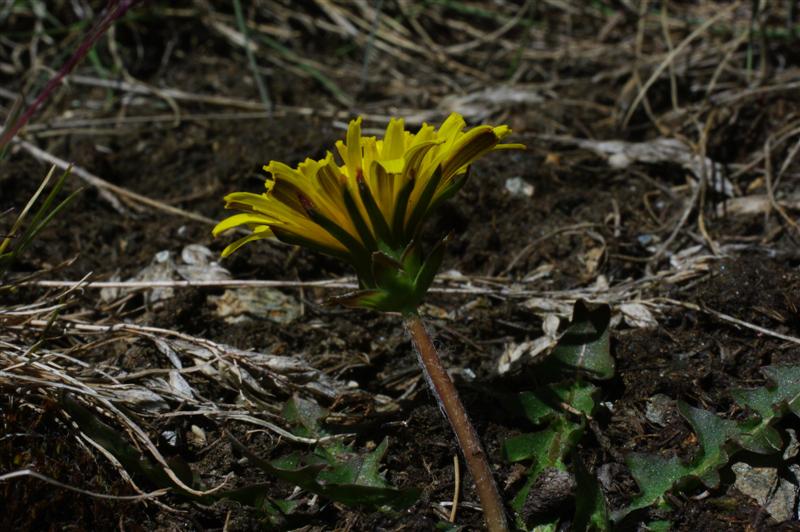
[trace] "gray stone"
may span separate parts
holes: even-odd
[[[513,196],[531,197],[534,192],[534,187],[530,184],[520,177],[513,177],[506,180],[505,185],[506,190]]]
[[[742,493],[750,497],[766,509],[767,513],[776,521],[780,523],[794,518],[794,509],[797,503],[798,487],[786,480],[779,477],[777,469],[770,467],[753,467],[743,461],[732,464],[731,470],[736,474],[735,487]]]
[[[645,416],[647,420],[654,424],[662,427],[668,425],[668,417],[673,410],[674,409],[675,401],[669,397],[663,394],[656,394],[648,400],[645,410]]]

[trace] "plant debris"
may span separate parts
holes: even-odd
[[[797,526],[797,369],[800,365],[799,182],[798,33],[790,2],[509,2],[435,1],[422,7],[412,2],[277,1],[206,3],[193,0],[179,4],[157,1],[132,3],[9,143],[0,162],[0,239],[21,250],[4,268],[0,286],[0,493],[5,503],[0,522],[6,529],[256,529],[268,526],[361,530],[476,528],[482,523],[472,480],[453,460],[458,451],[419,374],[409,340],[392,317],[325,306],[325,300],[358,287],[352,271],[334,260],[273,241],[221,261],[210,227],[223,216],[218,198],[234,190],[255,190],[270,159],[297,165],[307,154],[319,158],[358,113],[365,135],[380,135],[390,117],[403,118],[410,131],[460,110],[471,123],[507,123],[528,150],[478,162],[457,198],[427,220],[431,234],[453,234],[422,309],[493,465],[504,498],[518,523],[600,530],[631,526],[653,530],[756,530]],[[0,10],[0,117],[20,116],[100,16],[84,2],[21,2]],[[51,206],[70,198],[48,225],[14,225],[54,164],[50,186],[73,164]],[[318,433],[304,432],[285,415],[287,401],[319,407]],[[37,202],[22,221],[35,220]]]

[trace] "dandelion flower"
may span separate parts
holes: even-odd
[[[489,151],[506,148],[524,148],[518,144],[500,144],[511,131],[507,126],[481,125],[465,131],[465,120],[454,112],[438,128],[425,124],[415,133],[406,130],[402,119],[391,119],[382,139],[362,135],[360,118],[350,121],[345,140],[335,143],[340,163],[330,151],[321,160],[307,159],[294,168],[273,160],[263,168],[271,174],[264,193],[234,192],[225,197],[226,207],[240,212],[220,222],[213,231],[215,236],[233,227],[246,225],[251,233],[227,246],[222,253],[226,257],[249,242],[274,236],[284,242],[308,247],[345,260],[356,269],[363,290],[340,300],[345,303],[384,310],[408,311],[418,305],[441,262],[441,244],[423,261],[415,240],[426,218],[443,201],[453,196],[465,183],[470,165]]]

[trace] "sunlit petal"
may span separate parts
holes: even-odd
[[[220,222],[212,231],[215,236],[235,227],[247,227],[251,232],[225,248],[222,255],[227,256],[249,242],[274,236],[286,243],[308,247],[346,260],[356,268],[362,287],[389,290],[387,283],[405,286],[404,290],[416,290],[416,276],[422,263],[412,242],[431,212],[443,201],[455,195],[466,181],[470,165],[490,151],[525,148],[519,144],[499,143],[512,132],[506,125],[483,125],[467,130],[463,116],[452,112],[438,128],[424,123],[415,133],[406,130],[403,119],[389,119],[383,138],[362,135],[362,121],[360,117],[349,122],[345,138],[336,142],[335,150],[341,165],[330,151],[320,160],[307,158],[294,167],[274,160],[263,168],[272,175],[265,182],[265,193],[234,192],[225,197],[226,207],[240,212]],[[416,301],[420,294],[407,292],[398,299],[387,292],[381,292],[381,301]],[[393,264],[388,270],[375,267],[375,257],[383,257]],[[393,279],[393,268],[405,279]]]

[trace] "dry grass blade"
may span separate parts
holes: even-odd
[[[165,495],[169,491],[165,489],[161,489],[139,495],[121,496],[110,495],[83,489],[78,487],[63,483],[29,469],[23,469],[0,475],[0,482],[6,482],[18,478],[31,477],[63,489],[67,489],[81,494],[100,499],[124,501],[139,501],[153,499]]]
[[[99,189],[99,194],[114,207],[117,212],[124,215],[126,211],[120,201],[119,196],[132,204],[143,205],[164,212],[210,225],[216,224],[216,220],[172,206],[113,184],[85,170],[47,152],[26,141],[18,140],[13,142],[38,159],[46,162],[64,170],[71,169],[72,172],[90,185]]]
[[[721,320],[745,328],[782,340],[795,344],[800,345],[800,338],[784,334],[778,332],[746,321],[698,304],[666,298],[657,298],[654,302],[659,303],[659,302],[674,305],[693,310],[704,312]]]
[[[692,41],[700,36],[704,33],[714,24],[738,8],[741,2],[737,1],[707,20],[684,39],[669,53],[644,84],[639,91],[633,102],[628,108],[622,122],[623,127],[627,127],[630,120],[650,88],[666,69],[671,65],[678,55],[684,51]]]
[[[470,123],[507,124],[529,150],[487,158],[431,227],[455,230],[446,272],[438,276],[422,311],[452,353],[446,357],[456,383],[493,400],[466,402],[488,448],[497,449],[505,435],[529,431],[516,416],[499,412],[495,396],[525,392],[569,321],[577,299],[607,304],[622,388],[597,392],[608,412],[587,422],[597,438],[582,441],[581,457],[614,473],[614,505],[636,496],[626,472],[623,440],[681,455],[686,428],[636,415],[655,392],[728,414],[730,388],[752,385],[756,366],[769,361],[798,365],[797,310],[800,123],[797,2],[516,1],[406,0],[216,2],[191,0],[182,4],[154,0],[120,19],[0,156],[0,255],[16,243],[50,188],[31,178],[31,168],[74,165],[73,175],[91,187],[15,261],[0,285],[0,427],[0,483],[7,496],[0,520],[9,530],[75,527],[145,529],[193,523],[217,529],[251,527],[256,515],[235,504],[222,508],[185,502],[168,471],[198,493],[259,484],[259,526],[427,529],[446,519],[467,530],[481,527],[474,493],[443,445],[438,411],[419,407],[426,383],[412,365],[410,344],[392,317],[353,313],[321,304],[328,296],[358,287],[350,271],[325,258],[270,241],[221,263],[208,226],[224,216],[221,197],[233,190],[263,191],[263,163],[322,157],[356,114],[364,118],[364,134],[381,136],[390,117],[402,117],[409,128],[439,123],[453,110]],[[407,512],[371,514],[278,483],[243,464],[224,433],[230,433],[267,460],[345,447],[362,450],[389,436],[390,479],[428,487],[426,498]],[[92,3],[35,1],[0,2],[0,109],[6,137],[30,94],[34,96],[93,24]],[[692,501],[698,513],[658,508],[659,516],[689,528],[740,522],[759,527],[774,508],[740,499],[735,511],[725,512],[724,488]],[[165,492],[69,412],[67,395],[117,434],[173,488]],[[285,416],[294,397],[323,409],[325,434],[308,432]],[[502,498],[512,500],[528,468],[510,477]],[[571,494],[552,512],[564,517],[575,505]],[[181,459],[208,485],[189,483]],[[191,247],[209,260],[191,263],[182,255]],[[575,420],[587,415],[565,403]],[[62,520],[58,508],[69,508],[71,521]]]

